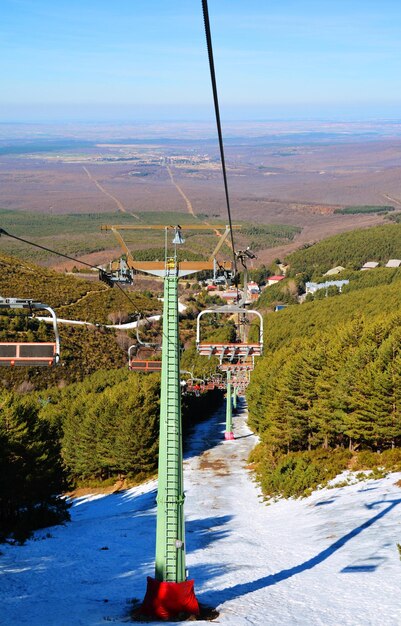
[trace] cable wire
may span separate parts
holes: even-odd
[[[218,135],[221,161],[224,184],[225,193],[231,239],[231,243],[233,254],[234,277],[236,281],[237,273],[237,264],[235,250],[229,195],[226,170],[225,158],[221,123],[215,70],[211,32],[207,0],[202,0],[202,4],[204,23],[209,62],[210,73],[212,85],[215,113]]]
[[[98,267],[81,260],[75,258],[60,252],[51,249],[41,245],[9,233],[2,228],[0,228],[0,236],[4,235],[16,240],[51,253],[57,256],[59,256],[81,264],[92,269],[99,271]],[[135,311],[140,317],[144,314],[137,308],[135,303],[118,283],[114,283],[120,290],[133,306]]]

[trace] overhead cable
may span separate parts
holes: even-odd
[[[204,23],[208,54],[210,73],[212,85],[215,113],[217,128],[223,177],[226,201],[231,239],[231,244],[233,255],[234,276],[237,277],[237,267],[231,213],[230,202],[227,179],[225,159],[222,131],[221,125],[219,103],[218,98],[217,85],[214,62],[213,50],[210,24],[207,0],[202,0],[202,4]]]
[[[2,228],[0,228],[0,236],[4,235],[16,240],[48,252],[75,262],[95,270],[99,272],[99,267],[93,265],[84,261],[75,258],[60,252],[53,250],[49,248],[25,239],[9,233]],[[124,290],[118,283],[114,283],[120,290],[133,306],[135,311],[139,316],[143,315],[136,306],[134,302]]]

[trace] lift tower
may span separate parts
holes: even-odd
[[[147,226],[136,225],[130,226],[104,226],[101,230],[110,230],[117,234],[127,258],[127,267],[164,278],[164,290],[162,356],[161,377],[160,427],[156,535],[155,578],[148,577],[147,590],[143,603],[139,611],[141,615],[163,620],[176,617],[180,613],[195,614],[200,611],[194,592],[194,580],[187,580],[185,556],[185,532],[182,443],[180,371],[179,317],[178,306],[178,278],[204,270],[214,270],[214,256],[207,261],[191,262],[186,261],[178,262],[176,246],[184,242],[181,231],[186,229],[197,230],[208,230],[225,229],[221,239],[226,238],[230,231],[226,226],[217,225],[210,227],[195,224],[182,227],[167,227],[163,225]],[[121,235],[119,230],[137,230],[150,229],[165,230],[165,262],[145,262],[135,261]],[[174,232],[174,256],[168,256],[167,233],[172,228]],[[231,262],[223,262],[219,265],[225,270],[229,271],[233,268]],[[223,243],[219,241],[217,251]]]

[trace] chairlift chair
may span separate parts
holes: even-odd
[[[161,345],[142,341],[139,334],[140,316],[137,321],[136,330],[137,344],[131,345],[128,349],[128,366],[131,371],[148,372],[160,372],[162,368],[162,361],[149,359],[139,358],[140,354],[145,352],[146,356],[161,350]]]
[[[23,343],[21,342],[0,342],[0,366],[6,366],[10,367],[21,366],[29,366],[33,367],[42,366],[53,366],[59,363],[60,359],[60,341],[57,322],[57,317],[55,311],[48,305],[28,299],[6,298],[0,298],[0,309],[23,309],[32,312],[40,310],[49,312],[51,316],[55,341],[53,342],[43,342],[39,341]]]
[[[225,361],[229,361],[232,363],[246,362],[250,357],[261,356],[263,352],[263,319],[260,313],[255,310],[247,310],[241,307],[233,306],[226,306],[218,309],[207,309],[199,313],[197,319],[196,342],[197,349],[200,355],[211,357],[212,356],[218,356],[221,364]],[[236,314],[246,314],[247,316],[252,315],[258,316],[260,321],[259,332],[259,341],[254,343],[236,342],[219,343],[203,341],[201,337],[201,317],[208,314],[227,314],[231,315]]]
[[[99,268],[99,280],[103,281],[110,287],[114,287],[115,284],[131,285],[133,282],[133,271],[128,266],[125,260],[121,258],[115,268],[112,263],[109,271]]]
[[[138,354],[139,351],[143,352],[143,348],[142,348],[136,344],[132,344],[128,349],[128,366],[131,371],[146,372],[160,372],[162,367],[162,360],[156,360],[140,358]]]
[[[199,397],[201,392],[205,391],[205,381],[202,379],[194,377],[193,377],[187,381],[187,391],[195,394],[195,396]]]

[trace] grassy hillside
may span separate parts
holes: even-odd
[[[135,291],[135,285],[129,292],[129,296],[133,302],[132,304],[118,288],[111,289],[101,282],[83,280],[74,276],[61,274],[41,267],[27,261],[22,261],[12,257],[0,255],[0,293],[2,297],[11,297],[35,299],[54,308],[59,316],[98,323],[110,323],[109,316],[118,311],[128,314],[134,314],[136,310],[149,312],[159,310],[161,305],[154,299]]]
[[[120,319],[128,318],[138,310],[144,312],[160,311],[160,302],[155,298],[133,291],[129,291],[130,302],[118,288],[111,289],[101,282],[84,280],[45,269],[28,262],[0,255],[0,294],[4,297],[27,298],[43,302],[54,308],[59,317],[82,320],[100,324],[115,323]],[[11,370],[3,367],[0,372],[0,382],[8,388],[26,390],[44,388],[55,384],[62,385],[79,380],[101,368],[120,368],[126,364],[126,345],[112,330],[93,327],[69,326],[60,324],[61,352],[61,366],[54,368],[18,368]],[[31,318],[22,310],[11,312],[3,309],[0,318],[0,341],[52,341],[53,337],[51,327]]]
[[[291,274],[304,273],[311,277],[320,276],[334,266],[340,265],[350,269],[359,269],[366,261],[375,261],[385,264],[390,258],[401,258],[401,224],[389,224],[363,230],[358,230],[334,236],[306,248],[297,251],[288,256],[286,260],[290,264]]]

